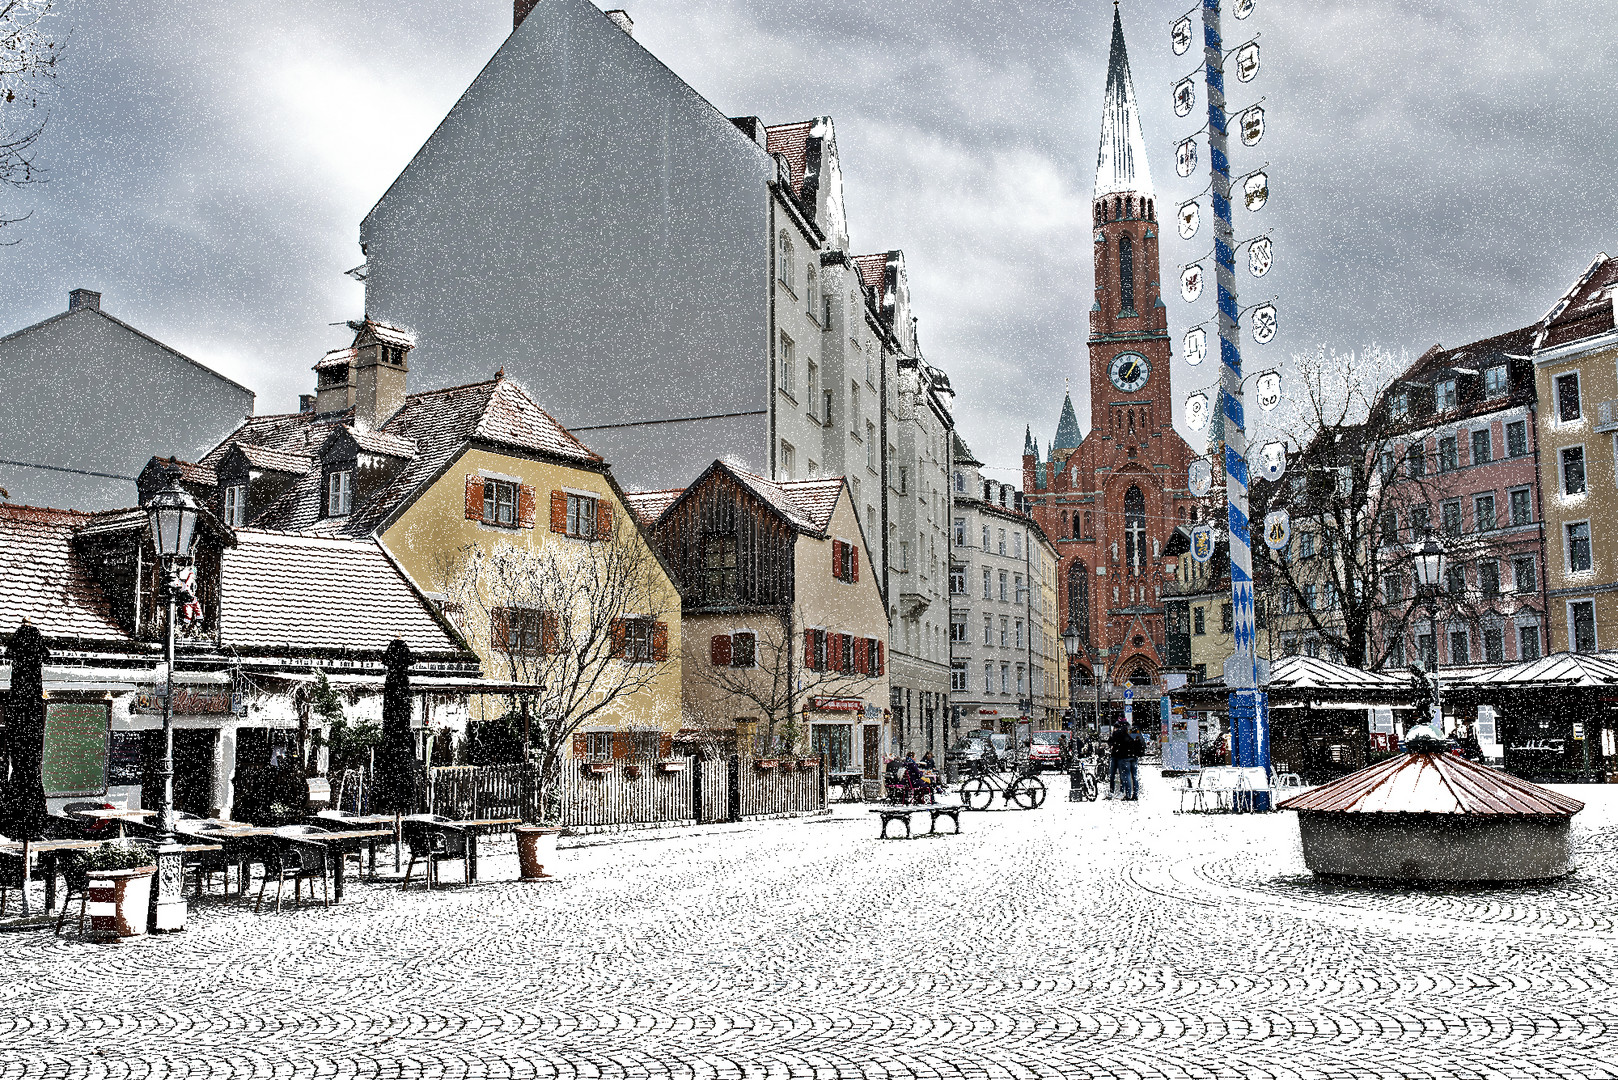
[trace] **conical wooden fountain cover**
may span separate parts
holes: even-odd
[[[1570,816],[1583,809],[1583,802],[1446,752],[1413,752],[1402,754],[1280,802],[1277,809],[1349,813],[1420,814],[1512,816]]]

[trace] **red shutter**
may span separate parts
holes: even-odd
[[[625,652],[625,642],[626,632],[624,619],[619,618],[612,621],[609,631],[610,635],[610,656],[615,657],[622,657]]]
[[[551,612],[541,612],[541,621],[542,651],[546,654],[554,654],[557,650],[559,626],[557,614]]]
[[[466,492],[465,515],[467,520],[483,521],[484,500],[483,479],[475,475],[467,475],[466,480]]]
[[[604,498],[597,503],[597,539],[608,540],[612,538],[614,523],[614,506]]]
[[[663,759],[669,759],[673,757],[673,740],[671,735],[664,734],[660,740],[659,745],[659,756]]]
[[[631,754],[631,743],[630,734],[623,732],[614,732],[611,737],[612,753],[613,760],[621,760],[629,758]]]
[[[832,559],[832,570],[834,578],[840,578],[842,574],[841,547],[842,541],[833,540],[831,545]]]
[[[842,641],[843,635],[831,632],[828,636],[827,653],[827,668],[834,673],[843,671],[842,662]]]
[[[859,579],[859,546],[851,544],[849,547],[849,552],[851,564],[851,576],[850,580],[857,583]]]
[[[876,652],[877,661],[875,674],[879,676],[884,674],[885,662],[885,644],[879,640],[876,644],[877,647]]]
[[[869,654],[868,650],[869,640],[865,638],[856,638],[855,642],[854,655],[854,673],[868,674]]]
[[[814,670],[815,658],[815,639],[816,631],[812,629],[805,629],[804,634],[805,651],[804,660],[804,670]]]
[[[567,525],[567,498],[564,492],[554,489],[550,494],[550,530],[555,533],[565,533]]]
[[[502,608],[497,608],[491,611],[490,624],[491,649],[504,651],[510,648],[509,633],[509,610]]]
[[[653,624],[651,641],[652,653],[653,662],[664,662],[668,660],[668,625],[664,622],[658,621]]]
[[[531,530],[535,525],[535,491],[530,485],[519,485],[517,510],[519,526]]]
[[[727,667],[731,664],[732,648],[732,639],[730,635],[714,635],[711,640],[710,656],[712,665],[718,667]]]
[[[574,757],[582,759],[587,756],[587,741],[586,734],[582,732],[575,732],[572,738],[572,752]]]

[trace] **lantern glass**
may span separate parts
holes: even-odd
[[[1415,553],[1415,571],[1419,584],[1425,589],[1436,589],[1442,580],[1444,549],[1436,540],[1428,539]]]
[[[195,503],[174,481],[169,486],[153,496],[148,505],[148,512],[154,544],[159,555],[165,557],[187,556],[191,554],[198,511]]]
[[[1070,659],[1078,657],[1081,641],[1081,637],[1076,626],[1070,624],[1062,636],[1066,652]]]

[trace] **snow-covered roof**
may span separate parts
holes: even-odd
[[[1508,687],[1585,687],[1618,685],[1618,657],[1561,652],[1509,666],[1492,668],[1463,680],[1460,685]]]
[[[1569,816],[1583,808],[1583,802],[1448,753],[1407,753],[1280,802],[1276,807],[1283,810],[1352,813],[1411,813],[1496,816]]]

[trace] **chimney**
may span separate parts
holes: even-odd
[[[315,411],[316,395],[307,394],[299,395],[298,401],[299,405],[298,413],[311,413]]]
[[[620,9],[613,9],[605,12],[606,17],[610,20],[621,30],[627,34],[633,36],[633,22],[627,11]]]
[[[514,32],[520,26],[537,5],[538,0],[514,0],[513,15],[513,28]]]
[[[353,348],[356,354],[353,364],[354,386],[354,426],[362,431],[376,430],[404,406],[408,371],[408,354],[415,344],[409,333],[367,320],[358,326]]]
[[[68,312],[84,309],[100,311],[101,293],[83,288],[70,290]]]

